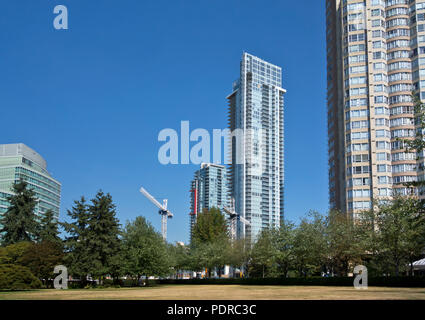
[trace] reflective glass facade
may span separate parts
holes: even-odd
[[[238,223],[238,237],[245,237],[254,242],[262,229],[272,226],[279,227],[284,213],[284,95],[286,91],[282,87],[282,72],[281,68],[252,55],[244,52],[240,66],[240,78],[233,84],[233,92],[227,97],[229,104],[229,122],[231,131],[241,130],[243,137],[242,146],[238,152],[238,143],[234,138],[231,144],[232,164],[229,169],[230,193],[235,200],[236,211],[251,223],[251,226]],[[240,162],[236,159],[240,155]]]
[[[59,219],[61,188],[61,184],[52,177],[47,170],[47,165],[45,160],[36,152],[23,144],[9,144],[7,145],[0,145],[0,215],[7,211],[9,204],[6,199],[7,196],[12,194],[11,189],[13,184],[21,179],[27,182],[30,188],[35,192],[37,200],[36,213],[39,216],[50,209],[54,212],[56,218]]]

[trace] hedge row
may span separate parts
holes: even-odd
[[[180,280],[170,279],[158,280],[158,284],[175,284],[198,285],[220,284],[221,285],[270,285],[293,286],[353,286],[354,277],[311,277],[309,278],[250,278],[228,279],[194,279]],[[368,286],[395,287],[425,287],[425,277],[370,277],[368,280]]]

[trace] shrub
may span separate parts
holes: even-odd
[[[199,279],[177,280],[173,279],[159,280],[159,284],[191,284],[195,285],[204,284],[211,284],[230,285],[234,284],[243,285],[272,285],[289,286],[293,285],[300,286],[353,286],[354,277],[308,277],[306,278],[251,278],[229,279]],[[425,287],[425,277],[369,277],[368,282],[368,286],[393,287]]]
[[[40,280],[35,277],[28,268],[18,265],[8,264],[6,265],[0,265],[0,290],[19,290],[36,289],[41,288],[42,284]]]

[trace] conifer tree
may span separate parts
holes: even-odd
[[[71,220],[71,222],[66,222],[60,223],[68,235],[64,241],[66,254],[65,259],[65,263],[69,271],[73,276],[78,277],[85,281],[90,269],[90,264],[91,260],[88,249],[89,215],[86,201],[83,196],[79,201],[74,201],[74,205],[71,210],[67,210],[67,214]]]
[[[12,188],[13,195],[7,197],[7,200],[10,204],[9,208],[0,220],[1,230],[0,228],[0,233],[3,233],[2,240],[2,245],[6,246],[12,244],[22,241],[33,241],[38,239],[39,231],[39,226],[35,215],[36,200],[34,191],[28,188],[28,185],[25,181],[21,180],[14,184]]]
[[[91,202],[88,208],[89,215],[88,224],[88,231],[87,246],[91,260],[90,269],[90,275],[98,277],[101,283],[103,278],[106,275],[114,273],[117,259],[116,258],[120,253],[120,240],[119,236],[120,232],[120,226],[116,214],[115,206],[109,193],[105,195],[102,191],[99,191]]]
[[[59,236],[58,225],[57,219],[56,219],[52,210],[47,210],[41,218],[40,221],[40,240],[43,241],[47,241],[59,244],[59,243],[63,242],[62,241]]]

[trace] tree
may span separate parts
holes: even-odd
[[[225,265],[229,259],[230,241],[229,239],[226,219],[218,208],[213,207],[210,210],[204,209],[203,212],[198,214],[196,223],[193,228],[192,235],[191,249],[194,264],[194,267],[198,269],[207,268],[207,276],[210,277],[212,269],[216,267],[218,270],[219,276],[221,276],[221,270]]]
[[[18,261],[19,264],[29,268],[33,274],[41,280],[48,289],[50,280],[54,277],[54,270],[55,266],[62,264],[64,254],[63,253],[61,244],[57,242],[47,241],[43,241],[39,243],[32,243],[26,250],[22,256]]]
[[[5,264],[19,264],[19,262],[22,257],[28,249],[32,246],[32,242],[20,242],[18,243],[9,245],[5,247],[1,247],[0,250],[0,265]]]
[[[251,242],[247,239],[238,239],[231,242],[229,250],[229,256],[228,260],[229,264],[235,268],[240,268],[241,272],[247,269],[251,256]]]
[[[275,259],[278,267],[279,275],[286,277],[288,276],[288,272],[294,267],[295,257],[294,253],[295,239],[295,225],[291,222],[283,220],[282,219],[280,227],[277,231],[276,229],[272,230],[272,239],[274,239],[273,244],[276,250],[276,255]]]
[[[10,204],[9,208],[0,220],[1,230],[0,228],[0,233],[4,233],[2,237],[2,245],[6,246],[12,244],[22,241],[33,241],[38,239],[39,231],[39,226],[37,222],[35,213],[36,201],[35,194],[33,190],[28,189],[28,184],[22,180],[13,185],[12,189],[13,195],[7,197],[7,200]]]
[[[162,237],[144,217],[140,216],[131,222],[127,222],[122,236],[124,256],[124,267],[125,273],[138,281],[143,275],[147,279],[151,276],[164,276],[170,273],[171,267],[166,244]]]
[[[328,265],[329,271],[338,276],[346,276],[350,270],[351,264],[360,264],[364,251],[361,243],[360,236],[356,223],[346,214],[331,209],[326,219],[327,252]]]
[[[87,245],[88,253],[91,259],[90,268],[90,274],[99,278],[101,284],[103,277],[109,274],[111,275],[116,272],[117,263],[120,252],[120,226],[116,215],[115,206],[109,193],[105,195],[100,189],[92,201],[88,208],[89,216],[88,215]]]
[[[67,214],[71,221],[72,222],[63,222],[61,225],[67,234],[64,244],[65,246],[65,263],[69,271],[74,277],[81,278],[81,280],[85,281],[90,269],[91,262],[91,258],[89,254],[88,240],[89,234],[89,214],[87,204],[85,198],[81,197],[80,201],[74,201],[74,205],[71,210],[67,210]]]
[[[425,104],[421,100],[419,96],[412,91],[412,100],[414,103],[415,123],[416,129],[415,138],[403,139],[398,138],[403,144],[405,148],[405,153],[416,153],[417,157],[417,160],[419,160],[425,149],[425,140],[424,136],[425,130]],[[409,188],[418,188],[419,193],[422,194],[424,193],[425,181],[419,180],[415,181],[404,183],[405,186]],[[422,171],[424,168],[424,164],[420,164],[419,166]]]
[[[401,271],[405,271],[408,264],[412,264],[415,258],[419,257],[422,253],[425,246],[425,209],[423,200],[419,200],[414,197],[404,197],[397,195],[391,199],[377,203],[372,210],[363,212],[361,222],[365,230],[367,251],[371,254],[372,259],[371,264],[381,273],[399,275]]]
[[[326,242],[326,226],[324,217],[316,212],[310,212],[307,218],[303,218],[298,228],[296,229],[294,237],[294,247],[295,265],[298,270],[300,276],[304,276],[316,274],[323,270],[325,264],[327,247]]]
[[[218,241],[224,241],[228,239],[228,231],[226,219],[223,215],[218,208],[213,207],[209,210],[205,209],[200,213],[198,214],[196,222],[193,228],[192,235],[192,242],[196,247],[196,244],[210,242],[208,243],[212,243]]]
[[[42,241],[46,241],[58,243],[58,244],[63,242],[59,236],[58,224],[57,219],[56,219],[52,210],[47,210],[40,220],[40,240]]]
[[[252,249],[249,273],[255,276],[260,274],[263,279],[267,276],[274,276],[276,273],[276,260],[278,253],[277,249],[274,245],[274,240],[275,234],[272,229],[264,229],[260,234]]]
[[[168,252],[170,260],[170,264],[174,271],[177,275],[178,276],[179,271],[189,270],[191,268],[191,264],[189,247],[176,243],[175,245],[171,244],[168,245]]]

